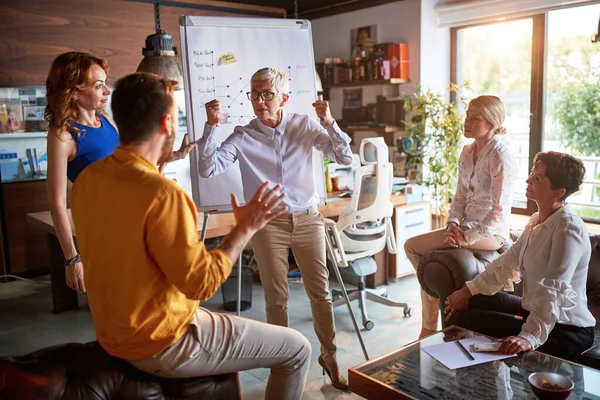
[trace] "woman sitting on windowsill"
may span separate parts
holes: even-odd
[[[405,244],[406,254],[416,271],[424,254],[432,250],[447,248],[465,248],[481,250],[498,250],[506,244],[510,245],[509,226],[512,200],[511,195],[517,174],[517,164],[508,147],[499,137],[507,132],[503,126],[506,112],[504,103],[496,96],[483,95],[471,100],[468,105],[464,128],[464,136],[475,140],[463,148],[458,163],[458,180],[457,189],[452,201],[446,228],[439,229],[410,238]],[[437,330],[439,314],[439,301],[421,289],[422,315],[422,327],[419,337],[420,339],[433,333]]]

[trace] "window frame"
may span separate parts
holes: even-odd
[[[547,27],[548,11],[545,12],[496,21],[471,24],[450,28],[450,77],[452,82],[456,82],[457,78],[458,58],[458,32],[463,29],[528,19],[532,19],[532,45],[530,103],[529,159],[528,164],[531,170],[534,156],[542,150],[544,126],[545,104],[546,62]],[[537,211],[537,207],[534,201],[528,199],[526,208],[512,208],[511,213],[530,215]],[[451,101],[456,101],[455,94]]]

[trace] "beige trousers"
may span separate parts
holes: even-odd
[[[301,398],[309,365],[311,346],[307,339],[297,331],[226,314],[213,313],[200,307],[196,312],[185,333],[180,340],[165,350],[151,358],[129,361],[133,366],[145,372],[167,378],[182,378],[222,374],[257,368],[271,368],[271,373],[267,383],[265,400],[297,400]]]
[[[324,229],[324,220],[317,207],[293,214],[285,214],[271,221],[261,230],[255,234],[251,240],[265,294],[267,323],[288,327],[288,311],[289,289],[287,277],[289,267],[288,254],[291,249],[301,272],[303,283],[311,305],[314,329],[321,345],[321,355],[326,363],[333,363],[336,359],[335,331],[333,307],[329,290],[329,272],[326,266],[326,255]]]
[[[447,229],[443,228],[423,234],[415,236],[407,240],[404,247],[406,254],[416,271],[422,256],[429,251],[438,249],[451,248],[444,244],[444,234]],[[431,296],[421,289],[422,311],[422,327],[426,329],[435,331],[438,327],[439,305],[439,300]],[[488,250],[496,250],[503,246],[504,242],[503,238],[499,236],[485,238],[467,247],[471,249]]]

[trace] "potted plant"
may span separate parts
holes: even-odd
[[[455,102],[448,102],[443,94],[418,87],[417,92],[409,96],[405,96],[405,109],[413,113],[412,122],[405,122],[406,130],[410,144],[407,150],[407,168],[415,168],[419,171],[418,164],[422,165],[422,176],[417,175],[417,180],[427,187],[434,203],[433,210],[437,227],[441,226],[448,214],[450,201],[456,187],[459,150],[464,127],[462,118]],[[459,87],[451,82],[449,90],[453,93],[459,94]],[[456,96],[463,105],[465,100],[461,97]]]

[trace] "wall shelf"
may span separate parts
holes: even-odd
[[[347,133],[359,131],[365,131],[374,132],[379,134],[390,133],[398,132],[404,129],[400,126],[391,126],[379,127],[375,126],[363,125],[355,124],[357,125],[341,126],[340,127],[343,131]]]
[[[330,90],[332,89],[341,88],[356,87],[390,85],[397,85],[410,82],[410,79],[393,78],[385,80],[375,80],[354,82],[350,82],[331,84],[322,84],[324,99],[326,100],[330,100]]]
[[[35,138],[44,138],[47,136],[47,132],[24,132],[20,133],[4,133],[0,134],[0,140],[3,139],[23,139],[28,138],[26,139]]]
[[[366,125],[362,125],[356,124],[357,125],[343,126],[339,127],[350,136],[354,142],[354,132],[372,132],[384,138],[384,140],[388,146],[394,146],[394,133],[405,130],[400,126],[392,126],[378,127]]]
[[[367,81],[351,82],[332,84],[322,84],[324,90],[335,88],[354,87],[365,86],[380,85],[393,84],[397,84],[410,83],[410,79],[392,78],[387,80],[373,80]]]

